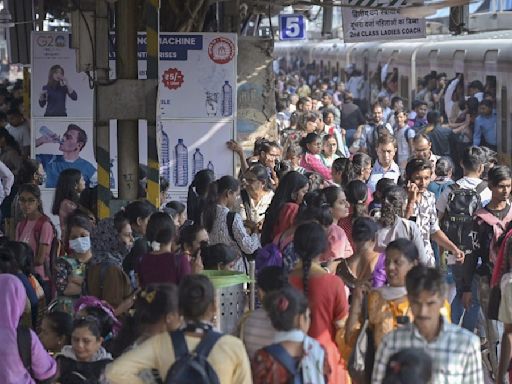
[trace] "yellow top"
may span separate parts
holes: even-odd
[[[415,320],[411,310],[407,296],[400,297],[394,300],[386,300],[378,290],[373,290],[369,293],[368,300],[368,305],[369,325],[373,332],[375,346],[378,347],[384,335],[394,330],[399,326],[397,322],[397,317],[404,316],[408,316],[411,323]],[[450,305],[446,299],[440,314],[444,316],[447,321],[450,322]]]
[[[149,369],[156,369],[164,380],[168,371],[175,359],[171,338],[168,333],[162,333],[147,340],[139,346],[127,352],[106,367],[106,377],[111,384],[144,384],[138,376],[139,372]],[[221,384],[251,384],[252,380],[249,360],[242,342],[237,338],[230,335],[224,335],[216,343],[208,356],[207,360],[215,371]],[[194,350],[200,341],[199,337],[186,336],[186,340],[189,350]]]

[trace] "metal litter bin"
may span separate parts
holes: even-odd
[[[245,311],[248,301],[248,297],[246,288],[251,281],[250,277],[243,272],[231,271],[206,270],[202,273],[207,276],[211,281],[215,289],[216,293],[217,312],[215,325],[221,332],[231,334],[236,328],[240,319]]]

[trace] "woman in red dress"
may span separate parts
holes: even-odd
[[[347,373],[342,362],[340,353],[334,340],[337,330],[343,328],[348,314],[348,304],[344,284],[340,278],[327,272],[320,264],[320,258],[327,248],[327,238],[325,229],[319,224],[313,222],[304,224],[297,228],[294,237],[294,248],[300,260],[290,275],[289,280],[292,285],[303,291],[308,299],[311,312],[311,325],[307,334],[319,341],[326,351],[331,371],[328,380],[328,384],[342,384],[346,383]]]

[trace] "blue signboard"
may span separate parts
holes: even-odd
[[[304,15],[298,14],[279,15],[279,34],[280,40],[300,40],[306,38],[306,25]]]

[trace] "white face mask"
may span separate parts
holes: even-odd
[[[91,248],[91,241],[89,236],[85,237],[80,237],[69,241],[69,247],[74,251],[77,253],[84,253],[90,250]]]

